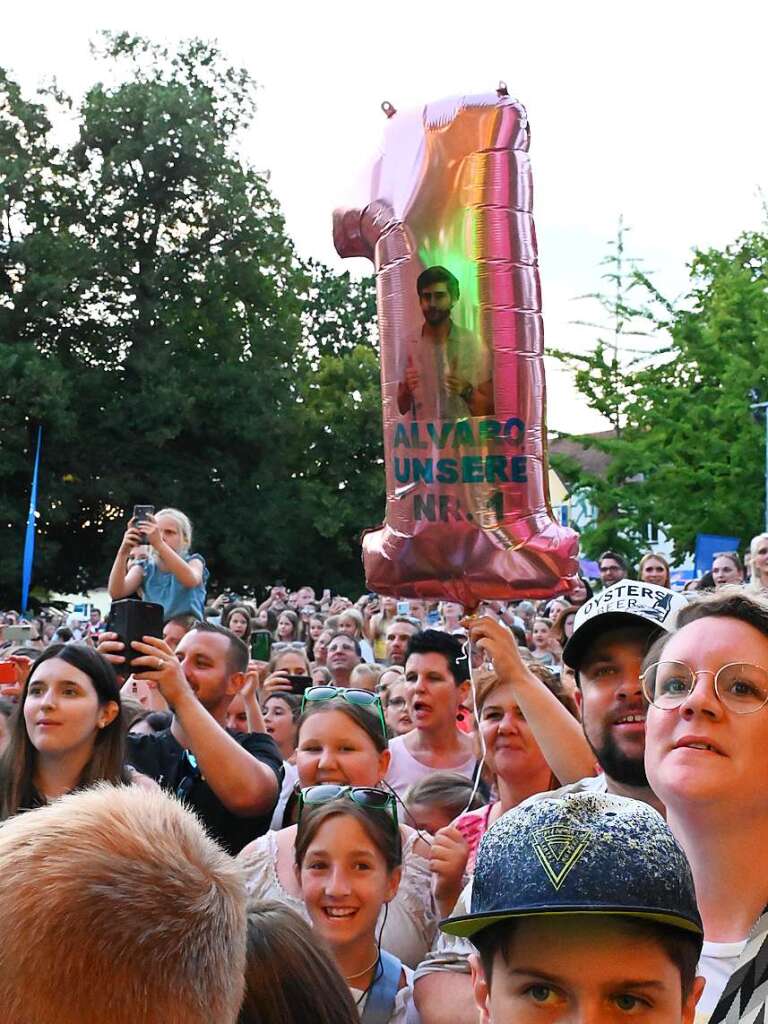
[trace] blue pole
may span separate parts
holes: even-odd
[[[35,514],[37,502],[37,494],[42,432],[42,427],[38,426],[38,430],[36,450],[25,539],[22,573],[22,590],[20,610],[23,614],[27,607],[32,571],[35,537]]]

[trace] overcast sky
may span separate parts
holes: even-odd
[[[595,333],[569,323],[596,313],[576,297],[599,287],[599,262],[622,214],[631,231],[627,244],[665,293],[674,296],[686,290],[686,264],[694,247],[724,246],[742,231],[762,225],[761,187],[768,186],[768,134],[765,128],[765,51],[768,34],[768,4],[742,0],[714,2],[529,2],[511,0],[427,3],[410,0],[253,3],[153,0],[12,4],[8,1],[0,39],[0,63],[29,88],[54,73],[62,86],[77,96],[100,74],[87,46],[99,29],[128,30],[169,42],[194,35],[217,40],[228,56],[247,67],[260,84],[259,114],[242,149],[258,168],[268,170],[299,252],[343,268],[331,245],[331,210],[349,198],[359,173],[376,151],[383,125],[382,99],[404,110],[447,95],[492,91],[502,78],[527,108],[532,126],[531,155],[547,343],[553,346],[585,346]],[[549,365],[549,426],[573,430],[593,429],[598,423],[576,398],[566,376]]]

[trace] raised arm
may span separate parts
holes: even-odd
[[[139,530],[132,525],[133,520],[131,520],[122,540],[109,575],[108,590],[112,600],[117,600],[127,597],[136,592],[141,584],[144,577],[144,572],[141,566],[133,566],[128,570],[127,563],[133,549],[142,543],[143,539]]]
[[[182,586],[193,589],[201,584],[203,576],[203,564],[198,558],[187,562],[162,539],[155,517],[151,516],[143,523],[143,529],[148,541],[152,546],[168,571],[172,573]]]
[[[568,711],[540,679],[530,672],[520,656],[514,636],[501,624],[487,617],[463,620],[469,629],[472,642],[489,654],[500,679],[513,685],[517,702],[552,772],[563,786],[594,774],[595,758],[586,740],[580,723]]]
[[[135,678],[158,687],[171,708],[197,761],[202,774],[223,805],[233,814],[245,817],[267,814],[273,810],[278,796],[278,780],[274,770],[257,759],[229,735],[200,703],[188,683],[178,660],[164,641],[146,636],[143,642],[134,642],[133,646],[143,656],[133,661]]]

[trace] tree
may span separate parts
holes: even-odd
[[[0,553],[0,587],[4,601],[16,596],[31,463],[31,439],[39,422],[44,430],[36,583],[66,589],[103,583],[133,502],[179,506],[189,513],[214,578],[236,588],[266,584],[277,575],[304,579],[329,528],[318,529],[303,510],[310,495],[306,471],[311,358],[351,358],[346,348],[367,338],[371,288],[302,264],[296,255],[266,177],[241,160],[236,148],[254,113],[255,84],[247,72],[230,66],[216,48],[197,39],[172,52],[138,37],[105,34],[96,54],[106,65],[105,81],[92,86],[77,109],[78,135],[73,145],[58,147],[51,142],[53,113],[72,102],[51,89],[30,103],[6,74],[0,80],[0,210],[0,373],[8,415],[0,427],[0,520],[9,539]],[[353,578],[360,554],[346,550],[339,577]],[[326,407],[339,421],[346,418],[345,395]],[[314,475],[311,500],[327,499],[320,473]],[[339,446],[334,459],[343,465],[348,451]],[[370,344],[361,366],[371,364]]]
[[[762,427],[750,418],[748,391],[756,388],[764,397],[768,390],[768,239],[762,232],[746,233],[724,250],[696,251],[690,267],[691,289],[682,304],[662,303],[647,278],[636,274],[636,280],[660,311],[652,316],[658,337],[668,339],[652,356],[624,371],[626,395],[620,436],[604,442],[611,459],[605,485],[620,512],[625,538],[636,541],[648,521],[660,524],[674,545],[674,556],[680,559],[694,550],[697,532],[738,535],[745,544],[763,523],[764,454]]]

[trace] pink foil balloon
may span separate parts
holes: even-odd
[[[375,262],[380,339],[387,502],[384,526],[366,533],[362,549],[369,588],[383,594],[450,599],[472,608],[481,600],[548,596],[568,591],[576,571],[577,535],[552,520],[547,483],[543,330],[528,148],[529,132],[526,111],[501,88],[497,94],[448,98],[414,112],[395,112],[388,104],[384,148],[372,174],[370,201],[363,209],[341,209],[334,212],[334,242],[341,257],[366,256]]]

